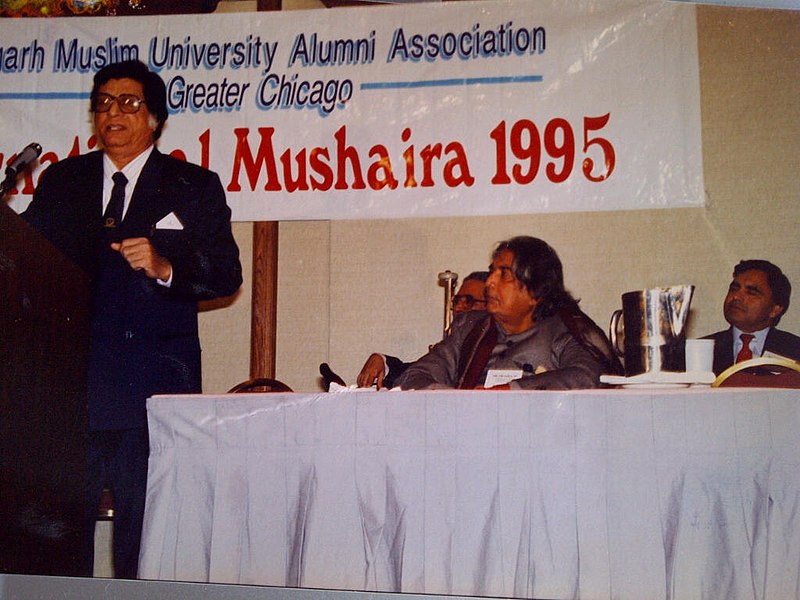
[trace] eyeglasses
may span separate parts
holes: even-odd
[[[486,304],[486,300],[469,295],[455,295],[452,299],[452,306],[455,307],[463,303],[468,309],[472,309],[472,307],[476,305],[480,306]]]
[[[132,114],[138,112],[141,106],[146,101],[132,94],[122,94],[115,96],[105,93],[99,93],[94,96],[92,107],[93,112],[101,113],[108,112],[115,101],[116,101],[121,112],[128,114]]]

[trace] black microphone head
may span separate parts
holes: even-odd
[[[38,158],[42,151],[41,145],[35,142],[25,147],[7,167],[6,170],[6,174],[16,175],[37,158]]]

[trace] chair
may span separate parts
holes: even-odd
[[[763,356],[736,363],[721,373],[712,384],[713,387],[756,387],[779,388],[791,388],[800,389],[800,363],[786,358]]]
[[[242,382],[232,387],[227,393],[265,392],[263,393],[286,392],[293,392],[292,388],[279,380],[268,378],[253,378]]]
[[[335,383],[343,387],[347,387],[346,383],[339,375],[332,371],[332,370],[328,364],[323,362],[319,366],[319,371],[325,385],[325,389],[329,391],[331,383]]]

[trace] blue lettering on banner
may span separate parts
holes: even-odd
[[[367,37],[351,39],[319,40],[316,32],[307,39],[305,34],[296,35],[288,63],[288,67],[292,68],[298,61],[303,67],[314,66],[331,66],[363,64],[369,64],[373,62],[375,55],[375,39],[376,33],[373,29]]]
[[[17,46],[0,47],[0,72],[7,73],[34,72],[40,72],[44,69],[45,51],[36,38],[26,46],[17,47]]]
[[[440,59],[449,60],[455,57],[463,60],[514,55],[531,55],[544,53],[546,48],[546,29],[542,27],[523,28],[514,26],[512,20],[499,25],[494,29],[482,30],[480,24],[476,23],[469,31],[421,34],[417,33],[407,34],[402,27],[395,30],[387,56],[386,62],[390,63],[396,59],[415,62],[422,60],[432,62]]]
[[[260,110],[283,109],[316,109],[322,117],[326,116],[337,108],[343,108],[352,97],[354,86],[350,79],[302,81],[296,73],[290,76],[271,74],[264,78],[258,86],[256,98],[256,105]]]
[[[277,48],[277,42],[262,41],[261,37],[250,34],[242,41],[218,43],[214,42],[193,43],[191,36],[186,36],[181,43],[174,43],[169,35],[160,40],[155,37],[151,38],[149,46],[149,63],[151,68],[157,71],[164,69],[173,70],[180,70],[204,68],[208,70],[230,67],[231,69],[264,67],[266,71],[271,71]]]
[[[117,37],[108,37],[102,44],[91,46],[80,45],[77,37],[67,41],[62,38],[55,39],[53,72],[73,72],[77,71],[83,73],[94,70],[98,70],[109,64],[129,60],[139,59],[139,50],[137,45],[119,44]]]
[[[192,112],[228,112],[241,109],[246,90],[250,87],[250,83],[229,83],[226,77],[220,83],[189,83],[181,76],[175,76],[167,83],[167,101],[168,109],[171,114],[184,112],[188,110]]]

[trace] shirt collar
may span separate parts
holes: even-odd
[[[758,346],[762,346],[764,343],[771,327],[768,327],[758,331],[753,332],[749,333],[754,336],[754,341]],[[741,340],[741,334],[745,333],[736,327],[732,326],[734,340]]]
[[[749,345],[754,357],[760,357],[763,353],[767,335],[772,327],[768,327],[751,333],[754,337]],[[742,348],[743,343],[740,336],[743,332],[735,326],[732,326],[733,341],[734,357],[738,355],[738,351]]]
[[[151,145],[120,170],[116,167],[107,154],[104,154],[103,162],[104,168],[104,177],[110,180],[114,173],[121,171],[126,177],[129,182],[135,182],[138,178],[146,162],[154,150],[155,146]]]

